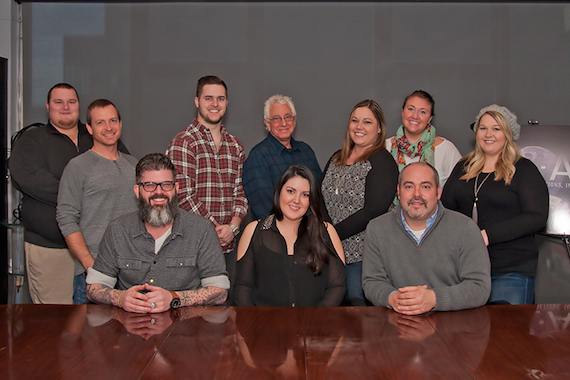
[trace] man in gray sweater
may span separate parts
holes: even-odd
[[[73,300],[75,304],[82,304],[86,302],[85,277],[86,270],[92,266],[98,253],[99,244],[106,229],[111,221],[122,215],[137,210],[136,199],[132,191],[135,181],[135,167],[137,162],[134,157],[119,152],[117,148],[122,126],[119,112],[113,103],[105,99],[100,99],[91,103],[87,110],[87,130],[93,137],[93,147],[70,161],[63,172],[60,183],[56,216],[59,227],[70,250],[76,259]]]
[[[491,286],[489,257],[480,230],[472,220],[461,214],[444,208],[439,200],[441,193],[437,171],[427,163],[417,162],[406,166],[400,174],[398,189],[400,204],[395,210],[372,220],[367,226],[363,263],[363,288],[366,296],[374,305],[389,307],[400,313],[410,315],[422,314],[431,310],[459,310],[477,307],[485,304],[489,298]]]

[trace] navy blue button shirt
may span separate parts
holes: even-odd
[[[292,165],[305,165],[312,171],[318,181],[320,180],[322,172],[314,152],[308,144],[291,138],[291,149],[287,148],[282,144],[273,136],[269,133],[268,137],[254,147],[249,154],[244,164],[243,173],[243,186],[254,218],[257,219],[269,217],[271,211],[274,188],[280,176],[285,169]]]

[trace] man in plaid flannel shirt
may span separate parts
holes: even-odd
[[[225,254],[231,252],[235,244],[234,238],[239,232],[239,226],[247,211],[248,204],[242,187],[242,174],[245,152],[240,141],[228,133],[221,123],[227,107],[227,86],[220,78],[213,76],[205,76],[198,80],[195,102],[199,114],[187,128],[174,137],[166,153],[173,163],[178,173],[180,206],[186,210],[206,217],[213,223]]]

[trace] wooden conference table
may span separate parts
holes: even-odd
[[[381,307],[343,308],[257,308],[235,307],[190,307],[155,315],[139,315],[127,313],[117,308],[99,305],[67,306],[43,305],[1,305],[0,310],[0,378],[5,379],[243,379],[288,378],[335,379],[570,379],[570,305],[491,306],[456,312],[439,312],[417,317],[406,317]]]

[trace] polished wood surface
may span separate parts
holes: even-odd
[[[450,313],[433,313],[426,317],[468,370],[471,377],[477,379],[570,379],[570,305],[535,305],[531,306],[492,306]]]
[[[99,305],[67,306],[45,305],[1,305],[0,310],[0,376],[4,379],[157,379],[274,379],[542,379],[570,379],[570,305],[490,306],[465,311],[432,313],[424,316],[408,317],[380,307],[344,308],[291,308],[191,307],[154,315],[131,314],[114,307]]]

